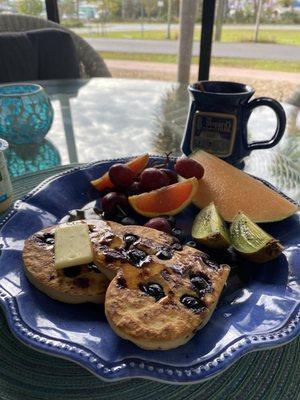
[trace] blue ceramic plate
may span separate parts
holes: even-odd
[[[16,203],[13,210],[5,220],[1,229],[2,251],[0,262],[0,289],[1,303],[7,316],[9,326],[16,337],[26,344],[38,350],[74,361],[86,368],[99,377],[111,381],[132,377],[143,377],[171,383],[194,383],[213,376],[223,371],[245,354],[252,351],[281,345],[295,338],[300,331],[300,213],[282,222],[267,225],[267,230],[281,241],[285,247],[284,254],[272,262],[260,265],[255,265],[242,261],[233,259],[228,261],[234,266],[228,285],[209,323],[186,345],[170,351],[143,351],[133,344],[118,337],[111,329],[105,318],[102,306],[85,304],[81,305],[68,305],[52,300],[34,288],[24,276],[21,255],[24,239],[36,231],[56,223],[71,209],[80,208],[96,197],[97,193],[90,189],[89,181],[97,177],[106,171],[113,161],[104,161],[74,169],[47,180],[20,201]],[[177,218],[179,226],[190,229],[196,210],[191,206]]]

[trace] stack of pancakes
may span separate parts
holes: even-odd
[[[67,303],[105,303],[105,314],[110,325],[117,335],[132,342],[145,349],[171,349],[186,343],[209,319],[216,305],[230,270],[229,266],[216,264],[204,253],[194,248],[181,245],[178,240],[167,234],[150,228],[139,226],[124,226],[111,221],[92,220],[71,222],[66,224],[88,223],[93,253],[93,263],[59,270],[55,268],[54,234],[57,226],[49,227],[34,234],[24,242],[23,258],[26,276],[34,286],[52,298]]]

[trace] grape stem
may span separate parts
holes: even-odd
[[[116,206],[119,211],[125,216],[127,216],[127,215],[123,209],[118,205]]]
[[[165,167],[166,166],[165,162],[164,164],[153,164],[152,167],[155,168],[159,169]]]
[[[168,153],[167,152],[165,153],[166,159],[164,162],[165,163],[155,164],[155,163],[151,166],[154,168],[159,168],[157,169],[167,167],[168,163],[169,165],[170,160],[170,156],[172,153],[172,151]]]

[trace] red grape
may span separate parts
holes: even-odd
[[[178,182],[178,178],[177,173],[173,170],[165,168],[161,168],[160,170],[162,171],[168,176],[169,180],[169,185],[174,184]]]
[[[127,194],[130,196],[134,195],[138,195],[138,194],[142,193],[141,186],[139,182],[133,182],[130,186],[126,191],[126,195]]]
[[[171,226],[167,219],[165,218],[160,217],[156,217],[149,220],[144,226],[161,231],[166,233],[171,234]]]
[[[111,181],[116,187],[125,188],[129,187],[134,181],[134,174],[133,172],[127,165],[118,163],[110,167],[109,172],[109,177]]]
[[[162,171],[156,168],[147,168],[141,173],[140,177],[140,181],[141,189],[145,191],[150,191],[155,190],[168,185],[169,180],[166,174]]]
[[[119,207],[123,209],[129,208],[128,207],[128,200],[127,198],[124,194],[113,192],[106,194],[102,199],[102,208],[105,214],[111,216],[119,212],[118,206]]]
[[[196,161],[192,159],[186,158],[179,158],[176,162],[174,167],[176,172],[183,177],[189,179],[187,178],[197,177],[195,178],[200,179],[203,177],[204,173],[204,169],[201,164],[200,164]]]

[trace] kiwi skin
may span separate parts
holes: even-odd
[[[229,243],[220,232],[216,232],[218,233],[213,233],[209,235],[205,238],[195,238],[195,240],[199,241],[199,242],[208,247],[214,249],[223,250],[225,250],[229,247]]]
[[[191,234],[194,239],[209,248],[220,250],[226,250],[230,246],[229,235],[226,225],[224,221],[218,212],[217,208],[215,207],[214,203],[210,203],[210,204],[199,212],[194,221]],[[202,229],[199,233],[199,226],[202,227]],[[205,233],[203,233],[203,228],[204,228]]]
[[[267,244],[267,245],[258,251],[254,253],[242,253],[238,251],[235,248],[235,250],[239,255],[248,260],[257,263],[264,263],[270,261],[274,259],[280,255],[284,249],[284,248],[279,241],[275,239],[271,239]]]
[[[240,211],[235,217],[230,227],[230,235],[231,243],[236,253],[242,257],[256,263],[264,263],[273,260],[281,254],[284,248],[278,240],[274,238],[266,232],[255,223],[252,220]],[[242,251],[243,249],[241,245],[245,240],[254,243],[258,243],[256,252],[254,246],[252,246],[252,251]],[[243,226],[248,226],[248,232],[246,229],[242,229]],[[240,237],[236,236],[236,233],[239,233]]]

